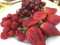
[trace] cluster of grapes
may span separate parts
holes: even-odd
[[[30,15],[34,13],[34,12],[42,10],[45,5],[45,2],[43,2],[40,0],[22,0],[22,5],[18,12],[19,12],[19,16],[25,17],[26,16],[32,16]]]

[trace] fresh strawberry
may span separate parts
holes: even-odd
[[[50,14],[49,16],[48,14],[47,20],[48,22],[54,25],[57,25],[60,21],[60,16],[52,14]]]
[[[28,18],[24,20],[22,24],[23,28],[25,26],[32,26],[36,24],[37,24],[38,21],[34,19],[30,18]]]
[[[36,20],[40,21],[46,18],[46,13],[42,11],[37,11],[36,13],[35,11],[33,18]]]
[[[45,45],[45,39],[41,31],[38,27],[34,26],[32,27],[30,27],[26,32],[26,39],[32,44],[37,45],[41,45],[39,44],[44,45]]]
[[[55,26],[47,22],[45,22],[39,27],[43,30],[41,31],[45,33],[43,34],[46,34],[48,36],[60,36],[60,32],[58,31],[56,27],[53,27]]]
[[[44,9],[44,13],[45,12],[48,14],[54,14],[58,11],[57,10],[56,8],[45,7]]]

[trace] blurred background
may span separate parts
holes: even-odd
[[[0,0],[0,11],[1,11],[9,6],[13,6],[11,5],[21,2],[21,0]],[[55,4],[59,6],[60,8],[60,0],[41,0],[46,2],[50,1]]]

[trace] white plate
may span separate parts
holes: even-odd
[[[18,3],[14,5],[7,8],[1,12],[0,13],[0,21],[1,23],[1,19],[7,15],[7,14],[12,13],[12,14],[16,13],[16,9],[17,10],[21,7],[21,3]],[[16,39],[18,38],[10,38],[6,40],[4,40],[0,38],[0,45],[31,45],[25,41],[26,42],[20,42]],[[51,37],[46,40],[46,45],[60,45],[60,36],[56,36],[58,37]],[[60,13],[60,11],[59,7],[52,3],[48,1],[49,2],[45,2],[47,3],[46,6],[47,7],[49,7],[58,8],[58,12],[55,14],[60,15],[59,11]],[[60,29],[60,24],[59,24],[56,26],[59,31]],[[2,27],[0,25],[0,34],[2,31]]]

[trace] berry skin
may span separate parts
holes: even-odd
[[[6,33],[10,31],[10,28],[9,27],[5,27],[4,29],[3,27],[3,32]]]
[[[15,35],[14,31],[12,30],[11,29],[8,33],[8,34],[10,37],[14,37]]]
[[[1,39],[7,39],[8,38],[8,34],[7,33],[3,33],[2,31],[1,35]]]
[[[18,21],[18,15],[17,14],[13,14],[12,17],[12,21]]]
[[[21,16],[18,20],[18,22],[22,22],[23,18]]]
[[[3,20],[1,21],[6,21],[7,19],[7,17],[5,17],[1,19]]]
[[[23,34],[19,34],[18,39],[20,41],[24,41],[25,39],[25,35]]]
[[[37,11],[36,13],[35,11],[33,18],[36,20],[40,21],[46,18],[46,13],[41,11]]]
[[[7,17],[9,19],[13,18],[12,17],[12,14],[8,14]]]
[[[45,45],[45,39],[40,29],[41,28],[39,28],[35,26],[31,27],[26,31],[26,38],[29,42],[29,43],[33,44],[37,45],[35,44],[40,44],[41,43],[43,45]],[[38,42],[39,42],[40,43],[38,43]]]
[[[57,11],[57,9],[48,7],[46,7],[44,8],[44,12],[46,12],[48,14],[55,14]]]
[[[13,29],[17,29],[19,25],[18,22],[14,21],[13,21],[11,25],[12,30]]]
[[[47,21],[48,22],[54,25],[54,26],[58,24],[60,21],[60,16],[52,14],[50,14],[49,16],[48,14]]]
[[[36,24],[37,24],[38,20],[37,22],[36,20],[31,18],[27,18],[27,19],[23,21],[22,25],[23,27],[28,26],[32,26]]]
[[[60,32],[58,31],[56,27],[53,27],[55,26],[47,22],[45,22],[39,27],[43,30],[41,30],[45,35],[50,36],[60,36]]]
[[[23,31],[21,30],[16,30],[16,32],[15,32],[18,37],[19,34],[23,34]]]
[[[11,20],[7,20],[5,21],[4,21],[2,25],[5,27],[10,27],[11,23]]]

